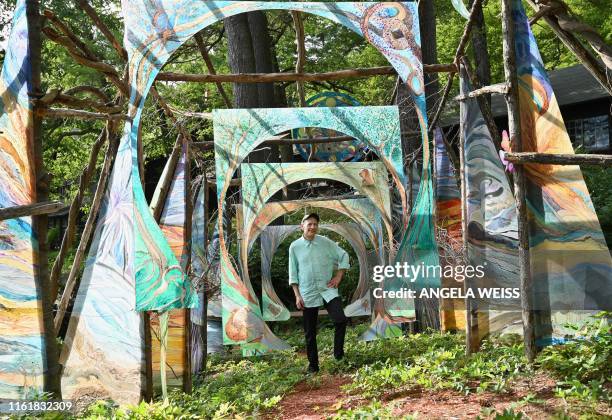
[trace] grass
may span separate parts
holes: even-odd
[[[577,332],[582,337],[566,344],[548,347],[539,356],[534,366],[529,366],[524,358],[521,340],[517,337],[492,338],[484,342],[481,352],[466,357],[464,350],[464,337],[459,334],[432,332],[366,343],[357,340],[365,328],[365,324],[349,329],[347,336],[346,357],[341,363],[333,359],[333,329],[321,328],[318,339],[322,374],[342,374],[350,376],[351,382],[343,388],[346,392],[365,401],[360,407],[337,411],[334,418],[341,419],[364,418],[392,418],[393,403],[381,403],[387,396],[414,388],[432,390],[451,389],[465,394],[486,392],[505,393],[510,389],[514,380],[541,371],[557,380],[555,396],[584,418],[597,418],[595,407],[599,404],[609,404],[612,400],[609,386],[612,381],[612,339],[608,314],[604,314]],[[195,379],[194,391],[190,395],[177,391],[171,392],[169,405],[159,402],[120,407],[106,401],[99,401],[89,407],[79,418],[94,419],[230,418],[255,417],[271,412],[299,382],[306,381],[308,386],[314,389],[321,386],[320,376],[308,377],[304,375],[307,363],[304,357],[296,357],[295,349],[266,356],[243,359],[236,350],[222,356],[210,357],[207,377]],[[303,348],[303,334],[299,328],[280,334],[295,348]],[[503,413],[488,412],[482,414],[489,418],[522,418],[511,410]],[[539,403],[534,395],[529,395],[516,404]],[[50,414],[46,418],[59,418]],[[417,418],[416,414],[405,418]]]

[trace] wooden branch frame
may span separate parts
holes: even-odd
[[[73,118],[87,120],[107,120],[111,121],[130,120],[129,116],[122,114],[113,114],[92,112],[74,109],[56,108],[48,108],[46,109],[40,109],[39,114],[47,118]]]
[[[534,163],[540,164],[563,165],[581,165],[612,166],[612,155],[598,154],[555,154],[528,152],[524,152],[520,153],[506,153],[505,157],[508,161],[518,165]]]
[[[536,354],[534,318],[532,295],[533,285],[532,281],[529,245],[529,227],[527,215],[526,194],[526,178],[523,166],[517,166],[514,176],[514,191],[517,210],[519,253],[519,268],[524,347],[526,356],[530,364],[534,362]],[[507,102],[509,134],[512,144],[512,149],[518,152],[522,150],[521,127],[519,104],[518,77],[516,63],[514,25],[512,11],[511,0],[501,0],[502,6],[502,21],[504,74],[510,89],[505,97]]]
[[[4,208],[0,208],[0,220],[5,220],[23,217],[42,215],[48,215],[60,212],[68,208],[68,206],[62,202],[58,201],[52,201],[48,202],[42,202],[25,205],[16,206]]]
[[[55,331],[59,334],[71,297],[75,289],[78,284],[77,279],[81,265],[84,259],[89,242],[94,231],[95,225],[100,207],[105,193],[107,181],[110,175],[113,163],[118,147],[118,140],[114,138],[115,134],[113,129],[109,130],[108,146],[97,187],[92,202],[90,210],[75,256],[74,261],[58,306],[54,321]]]

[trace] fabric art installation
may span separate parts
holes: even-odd
[[[525,168],[530,239],[531,271],[534,288],[534,309],[549,314],[536,319],[536,335],[540,345],[552,343],[563,339],[565,332],[564,323],[579,323],[594,312],[612,309],[612,259],[579,166],[565,166],[538,164],[526,164]],[[519,0],[513,0],[512,11],[515,33],[515,48],[518,77],[522,151],[527,152],[573,154],[574,150],[564,124],[562,116],[522,4]]]
[[[216,22],[232,15],[257,10],[294,10],[314,14],[334,21],[363,36],[387,58],[407,85],[414,99],[423,138],[423,177],[411,223],[412,227],[400,248],[403,257],[412,259],[429,256],[435,249],[432,218],[433,192],[431,186],[423,78],[416,4],[411,2],[384,3],[244,2],[143,1],[123,0],[122,7],[126,27],[125,46],[128,53],[131,92],[129,113],[130,121],[126,126],[124,143],[128,146],[134,162],[136,162],[136,143],[140,119],[147,94],[157,74],[173,52],[195,33]],[[150,216],[139,204],[142,193],[140,186],[134,183],[137,225],[147,227],[153,240],[137,242],[137,272],[142,279],[143,289],[155,279],[155,274],[164,272],[161,265],[174,266],[169,250],[155,226],[150,226]],[[229,181],[244,158],[243,153],[235,154],[241,147],[241,143],[219,141],[220,136],[232,137],[230,133],[222,134],[225,128],[218,128],[218,116],[215,123],[215,132],[219,202],[224,203],[228,187],[224,180]],[[240,319],[239,325],[252,325],[252,328],[235,327],[233,337],[223,336],[227,344],[245,343],[259,339],[265,329],[257,318],[252,316],[247,306],[242,307],[240,314],[232,313],[232,323]],[[220,222],[221,272],[222,286],[236,289],[246,298],[247,288],[240,284],[236,270],[228,259],[223,229]],[[162,253],[164,257],[157,271],[148,256]],[[416,237],[421,237],[429,252],[417,249]],[[347,130],[335,130],[343,127],[322,126],[364,140]],[[318,125],[286,125],[285,130]],[[369,130],[370,125],[359,125],[360,130]],[[151,304],[150,297],[142,296],[142,300]],[[138,175],[138,166],[133,164],[133,173]],[[144,309],[151,309],[148,304],[143,304]],[[226,315],[223,320],[226,325],[229,319]],[[404,209],[406,201],[403,193]],[[222,163],[231,160],[230,164]]]
[[[517,211],[512,189],[476,99],[470,98],[460,103],[460,114],[461,128],[464,138],[464,177],[466,185],[467,249],[468,263],[473,266],[483,266],[485,275],[482,279],[472,279],[469,284],[475,287],[519,287],[518,236]],[[474,300],[478,311],[478,330],[474,337],[479,340],[491,332],[513,332],[522,333],[520,306],[520,299],[505,299],[496,301],[492,299],[488,301]],[[467,95],[472,89],[464,70],[462,68],[460,90],[462,95]]]
[[[446,243],[450,256],[446,253],[444,248],[440,248],[440,259],[443,268],[449,265],[453,265],[459,263],[453,259],[453,255],[461,255],[463,246],[461,203],[461,195],[455,170],[449,158],[443,138],[443,134],[441,128],[436,128],[434,132],[435,160],[435,178],[437,219],[436,223],[439,229],[443,229],[446,233]],[[441,324],[442,330],[449,331],[465,330],[465,305],[462,299],[444,299],[441,303]],[[463,287],[463,283],[456,281],[454,277],[443,277],[441,279],[442,287],[451,288]]]
[[[362,149],[364,145],[356,141],[349,140],[338,143],[333,143],[327,144],[323,143],[314,145],[314,152],[311,157],[311,151],[312,145],[306,144],[302,144],[295,145],[295,149],[297,150],[304,160],[309,161],[313,159],[324,162],[358,161],[363,157]],[[347,94],[338,92],[324,91],[306,99],[306,106],[313,107],[330,107],[328,108],[347,106],[361,106],[359,101]],[[313,138],[341,136],[343,134],[324,129],[314,130],[305,128],[301,128],[292,131],[292,138],[304,138],[308,137]]]
[[[42,315],[42,304],[36,281],[38,245],[33,230],[31,217],[0,220],[0,349],[0,399],[29,399],[43,391],[43,377],[46,361]],[[36,196],[32,131],[33,119],[32,108],[28,96],[31,84],[31,68],[28,53],[29,37],[25,1],[18,0],[13,15],[12,26],[0,77],[0,186],[0,208],[31,204],[36,201]]]
[[[160,227],[183,271],[186,269],[188,257],[185,234],[187,226],[186,212],[187,194],[188,189],[186,176],[187,158],[187,148],[184,144],[180,158],[176,165],[174,176],[167,195],[160,219]],[[166,357],[166,374],[169,386],[182,388],[185,382],[191,379],[186,358],[189,353],[188,338],[189,309],[174,309],[169,312],[168,319]],[[162,332],[160,328],[160,313],[152,311],[150,315],[151,336],[152,374],[154,388],[160,388],[160,353]],[[160,194],[162,185],[158,184],[155,194]],[[164,172],[169,170],[169,161]],[[165,178],[162,173],[161,179]]]

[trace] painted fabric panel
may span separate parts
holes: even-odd
[[[476,287],[518,287],[519,282],[517,212],[514,197],[502,163],[496,150],[476,99],[471,98],[461,102],[460,109],[461,127],[465,141],[464,152],[466,192],[467,233],[467,247],[468,263],[474,266],[483,265],[485,275],[481,280],[473,279],[472,284]],[[520,300],[516,299],[475,301],[478,311],[478,337],[482,338],[490,332],[510,331],[522,332],[520,312]],[[465,72],[462,70],[460,87],[462,96],[468,94],[472,89]],[[495,308],[488,309],[488,305]]]
[[[174,176],[167,195],[160,219],[160,227],[183,271],[185,270],[187,263],[187,244],[185,240],[186,219],[187,181],[185,175],[187,159],[185,145],[179,160],[176,165]],[[170,311],[168,322],[168,339],[166,353],[166,362],[167,382],[168,386],[182,388],[187,364],[186,358],[187,352],[186,331],[188,318],[187,313],[188,309],[175,309]],[[152,311],[150,315],[151,338],[152,374],[154,388],[161,389],[160,364],[161,336],[159,316],[158,312]],[[156,194],[161,190],[162,185],[158,184]],[[164,172],[168,171],[168,162]]]
[[[42,392],[45,358],[41,301],[36,285],[37,243],[32,228],[32,221],[30,216],[0,221],[0,348],[0,399],[25,399]],[[31,135],[32,119],[32,109],[27,95],[31,81],[31,69],[28,54],[28,31],[25,0],[18,0],[14,11],[11,31],[0,78],[0,191],[0,208],[30,204],[36,201],[35,180],[33,161],[33,147]]]
[[[445,145],[441,128],[437,128],[434,132],[435,156],[437,227],[445,232],[444,246],[439,248],[442,271],[441,285],[445,288],[462,288],[464,283],[456,281],[454,277],[443,274],[447,272],[445,268],[461,262],[455,260],[454,255],[461,255],[463,246],[461,215],[461,195],[455,170],[449,158]],[[443,299],[441,303],[441,328],[446,331],[465,329],[465,305],[463,299]]]
[[[416,3],[350,3],[234,2],[150,1],[133,1],[123,0],[122,5],[126,29],[125,44],[129,57],[129,69],[131,89],[129,115],[133,121],[127,124],[125,135],[130,138],[130,147],[135,150],[139,121],[146,97],[156,75],[172,53],[190,37],[202,29],[228,16],[249,11],[274,9],[297,10],[319,15],[343,25],[364,37],[383,54],[398,71],[402,79],[408,86],[414,99],[423,138],[423,169],[422,182],[412,223],[416,228],[413,235],[407,235],[401,249],[403,258],[414,258],[419,256],[415,246],[417,236],[423,236],[425,243],[433,242],[432,206],[433,198],[429,162],[430,158],[425,107],[424,88],[418,28],[418,16]],[[161,234],[151,222],[150,216],[143,207],[141,186],[134,184],[138,225],[144,229],[137,236],[137,279],[144,285],[137,290],[142,290],[152,282],[159,281],[156,276],[168,267],[173,267],[173,261]],[[222,256],[221,268],[222,284],[228,277],[237,278],[237,273],[225,256],[226,246],[220,231]],[[229,171],[217,170],[220,185],[231,178],[242,158],[225,166]],[[226,188],[218,188],[220,203],[225,200]],[[163,255],[163,259],[152,262],[150,255]],[[146,302],[145,306],[152,306],[150,297],[141,296]],[[359,126],[364,130],[381,124]],[[223,152],[223,147],[217,147],[216,156]],[[132,168],[135,175],[139,171],[135,163]],[[148,237],[140,241],[139,236],[149,233]],[[229,287],[242,288],[237,282]],[[232,143],[232,147],[240,147],[240,143]],[[404,210],[406,208],[405,193],[403,195]],[[175,271],[167,274],[175,276],[179,275]],[[246,342],[245,337],[237,342]],[[163,300],[162,305],[171,304]],[[405,225],[410,221],[405,217]],[[246,286],[241,292],[247,292]]]
[[[363,198],[356,199],[332,200],[306,200],[268,203],[263,207],[251,228],[249,249],[262,232],[278,217],[306,208],[323,208],[333,210],[354,220],[366,230],[367,234],[374,239],[373,243],[379,243],[378,238],[382,236],[380,217],[377,217],[378,212],[370,200]],[[241,345],[244,355],[258,355],[265,354],[272,349],[284,349],[288,346],[285,342],[274,336],[262,319],[261,311],[259,317],[265,329],[263,336],[260,340]],[[240,320],[243,325],[247,324],[238,318],[235,322],[224,327],[224,334],[240,332],[246,334],[248,330],[244,327],[238,330]],[[251,309],[255,313],[260,310],[258,303]],[[243,206],[237,206],[236,213],[241,215]],[[243,316],[243,312],[238,312],[239,316]],[[237,226],[242,225],[238,219]],[[249,293],[245,285],[245,292]],[[238,234],[244,236],[243,232]],[[256,298],[253,292],[254,300]]]
[[[301,181],[314,178],[335,180],[351,186],[364,195],[368,197],[383,216],[387,231],[388,243],[392,244],[393,236],[391,224],[389,189],[387,172],[383,164],[378,162],[351,163],[265,163],[241,164],[243,207],[243,229],[246,234],[241,236],[241,247],[242,278],[253,295],[248,269],[248,251],[250,239],[250,229],[254,219],[261,209],[264,203],[276,193],[286,186]]]
[[[550,322],[542,320],[538,322],[536,333],[542,344],[563,337],[563,323],[582,320],[590,313],[585,311],[610,310],[612,306],[612,261],[594,208],[579,167],[535,164],[524,165],[527,179],[527,198],[529,214],[531,267],[534,289],[534,308],[552,313]],[[516,41],[515,46],[518,76],[522,147],[525,152],[574,154],[574,150],[568,135],[552,88],[521,2],[516,0],[512,4]]]
[[[379,152],[379,156],[392,175],[399,189],[403,191],[401,155],[398,112],[396,107],[347,107],[339,108],[266,109],[232,110],[217,110],[213,111],[218,202],[223,204],[229,185],[229,181],[244,158],[262,142],[280,132],[300,127],[322,127],[336,130],[359,139],[372,145],[372,149]],[[240,319],[264,323],[256,314],[259,306],[256,298],[250,289],[250,282],[243,282],[231,262],[226,248],[222,242],[221,255],[221,267],[223,302],[226,324],[232,311],[236,311],[248,304],[255,314],[249,317],[245,315]],[[226,299],[229,289],[234,289],[234,295],[241,303]],[[225,336],[226,344],[244,343]],[[234,308],[226,313],[226,305]],[[239,336],[247,340],[247,335],[243,334]],[[245,331],[259,328],[254,327],[245,329]],[[219,213],[224,213],[221,207]]]
[[[130,148],[124,139],[120,145],[99,214],[84,272],[79,287],[59,363],[64,365],[62,377],[62,396],[68,399],[90,395],[96,398],[109,397],[119,403],[138,404],[145,381],[144,334],[142,317],[136,308],[136,297],[134,269],[134,208],[132,204],[132,161]]]
[[[362,198],[360,199],[328,200],[307,200],[283,202],[271,202],[265,205],[255,220],[251,229],[250,237],[253,242],[263,230],[275,219],[285,214],[306,208],[324,208],[334,210],[352,219],[358,224],[364,228],[370,238],[376,238],[371,242],[376,243],[382,234],[377,226],[376,217],[378,212],[369,199]],[[373,306],[373,320],[372,324],[362,337],[363,340],[368,341],[379,338],[399,336],[402,332],[399,326],[385,311],[385,303],[383,299],[375,299]],[[405,304],[408,308],[406,312],[407,317],[415,317],[413,300],[406,300]]]
[[[308,144],[301,144],[295,145],[295,149],[297,150],[304,160],[309,162],[313,159],[324,162],[359,161],[363,156],[363,149],[365,145],[357,141],[351,140],[335,143],[324,143],[312,145]],[[329,91],[322,91],[306,100],[306,106],[313,107],[330,107],[353,106],[361,106],[361,103],[351,96],[345,93]],[[324,129],[314,129],[301,128],[292,131],[292,138],[328,138],[342,135],[343,134]],[[314,151],[311,157],[311,150],[314,146]]]
[[[452,5],[459,14],[466,19],[469,19],[470,15],[470,14],[463,1],[464,0],[451,0]]]
[[[299,225],[288,225],[286,226],[268,226],[261,234],[260,238],[261,260],[262,309],[263,319],[266,321],[285,321],[290,319],[290,311],[283,303],[276,293],[272,282],[271,273],[271,268],[273,256],[280,245],[288,236],[299,229]]]
[[[205,205],[207,205],[205,192],[206,186],[206,180],[204,179],[197,193],[192,216],[191,251],[191,271],[194,276],[194,282],[199,283],[198,278],[204,275],[208,264],[206,248],[205,226],[207,222],[205,219]],[[202,358],[204,349],[203,337],[201,330],[203,323],[204,297],[204,293],[199,291],[198,296],[199,304],[197,308],[190,309],[190,336],[191,362],[192,374],[196,374],[202,370]],[[195,285],[196,290],[200,290],[202,286]]]

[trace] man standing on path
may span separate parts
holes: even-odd
[[[311,213],[304,216],[301,223],[302,237],[291,243],[289,250],[289,283],[292,287],[295,295],[297,308],[303,311],[303,317],[307,355],[309,362],[309,372],[315,372],[319,371],[317,344],[316,340],[318,311],[320,306],[324,305],[335,326],[334,347],[334,356],[338,361],[344,357],[344,344],[347,321],[338,292],[338,286],[345,272],[349,267],[349,255],[334,242],[323,236],[317,235],[319,224],[319,216],[315,213]]]

